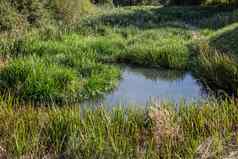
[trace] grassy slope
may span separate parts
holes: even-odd
[[[219,30],[216,33],[210,37],[210,41],[211,45],[219,49],[224,52],[231,53],[237,56],[238,54],[238,47],[237,43],[238,39],[238,23],[233,23],[235,24],[230,25]]]

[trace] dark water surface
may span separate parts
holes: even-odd
[[[102,98],[94,100],[88,101],[83,104],[98,105],[103,104],[111,106],[120,105],[124,106],[131,105],[145,105],[151,102],[164,102],[168,101],[178,103],[182,100],[186,102],[194,102],[202,100],[206,98],[207,94],[205,90],[201,84],[194,78],[190,72],[181,72],[161,69],[145,68],[129,66],[120,66],[122,70],[122,78],[119,83],[118,87],[111,92],[107,94]]]

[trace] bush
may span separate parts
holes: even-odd
[[[56,20],[60,20],[68,24],[71,23],[77,22],[81,16],[83,14],[88,13],[92,11],[93,7],[89,0],[49,0],[47,3],[49,9],[53,15]]]
[[[27,19],[28,23],[34,25],[39,26],[45,23],[45,21],[47,18],[47,12],[44,7],[44,3],[42,1],[38,0],[20,0],[14,1],[16,0],[11,0],[10,2],[11,6],[15,8],[17,10],[18,14],[22,15]]]
[[[82,14],[91,12],[93,7],[89,0],[69,0],[71,1],[63,0],[16,0],[0,0],[0,30],[5,30],[10,31],[16,27],[20,27],[25,28],[25,24],[29,24],[32,26],[39,27],[46,26],[51,23],[54,24],[55,20],[59,20],[66,24],[71,24],[78,21]]]
[[[20,27],[24,27],[25,22],[23,17],[17,13],[16,9],[11,6],[8,2],[4,1],[0,1],[0,31],[8,31],[13,30],[20,29]]]

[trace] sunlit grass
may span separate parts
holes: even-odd
[[[226,145],[230,143],[237,144],[236,127],[238,119],[238,108],[235,102],[231,101],[218,102],[213,101],[197,104],[180,104],[176,110],[173,105],[167,104],[162,104],[158,106],[151,106],[146,109],[133,107],[124,108],[114,107],[112,111],[102,107],[94,109],[87,108],[83,109],[78,106],[66,106],[61,108],[56,106],[45,108],[35,108],[30,105],[26,105],[22,106],[12,102],[11,98],[8,97],[1,101],[0,118],[0,128],[1,132],[0,139],[0,147],[6,151],[3,155],[11,157],[16,156],[20,157],[25,156],[31,156],[35,158],[41,158],[45,156],[56,157],[63,156],[69,158],[112,158],[116,157],[129,158],[156,158],[160,157],[167,158],[177,158],[178,154],[182,158],[194,158],[195,156],[204,155],[216,157],[221,157],[232,150]],[[202,150],[206,144],[210,144]]]

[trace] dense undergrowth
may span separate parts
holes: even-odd
[[[40,2],[36,0],[8,1],[2,0],[0,4],[0,91],[2,95],[0,102],[0,157],[19,158],[110,158],[221,158],[230,154],[237,142],[237,121],[238,107],[235,100],[223,101],[208,101],[204,103],[192,104],[178,104],[176,108],[170,104],[164,104],[151,109],[127,108],[129,109],[116,108],[111,111],[101,107],[94,110],[88,108],[84,110],[78,106],[73,107],[71,103],[77,103],[87,99],[99,96],[115,88],[120,77],[120,70],[112,64],[119,63],[130,63],[147,67],[164,68],[183,71],[190,71],[205,84],[213,89],[220,89],[231,95],[237,95],[238,82],[237,47],[238,35],[237,31],[238,11],[235,7],[214,6],[204,7],[199,6],[187,7],[176,6],[172,7],[150,6],[115,8],[94,7],[89,1],[71,1],[57,0]],[[36,104],[43,107],[35,107]],[[51,107],[46,108],[45,104]]]
[[[13,104],[11,98],[6,98],[9,100],[1,100],[0,119],[0,128],[1,132],[0,139],[0,154],[2,157],[33,158],[131,158],[219,158],[232,154],[234,145],[237,145],[237,132],[238,110],[237,104],[231,101],[225,101],[220,103],[211,101],[207,103],[199,104],[191,104],[185,105],[181,103],[176,111],[174,106],[169,104],[164,104],[159,107],[153,106],[147,109],[141,109],[133,107],[127,109],[116,107],[111,111],[107,110],[103,107],[93,110],[89,108],[84,109],[77,106],[71,107],[35,108],[30,105],[21,106],[17,104]]]
[[[103,94],[105,92],[114,88],[120,76],[119,70],[113,66],[108,66],[112,63],[130,63],[150,67],[161,67],[169,69],[182,70],[192,70],[196,76],[200,79],[207,85],[212,88],[224,89],[229,94],[235,95],[238,85],[236,57],[237,47],[236,42],[237,38],[235,33],[237,27],[238,13],[237,9],[230,7],[137,7],[132,7],[130,8],[120,8],[111,10],[105,9],[96,15],[82,17],[80,21],[71,26],[64,25],[60,28],[53,25],[49,25],[40,29],[34,28],[30,31],[3,32],[1,38],[1,51],[2,59],[7,59],[7,65],[1,69],[0,86],[4,92],[9,91],[14,95],[18,95],[26,100],[41,101],[55,101],[59,102],[72,101],[80,101]],[[41,80],[47,75],[47,79]]]

